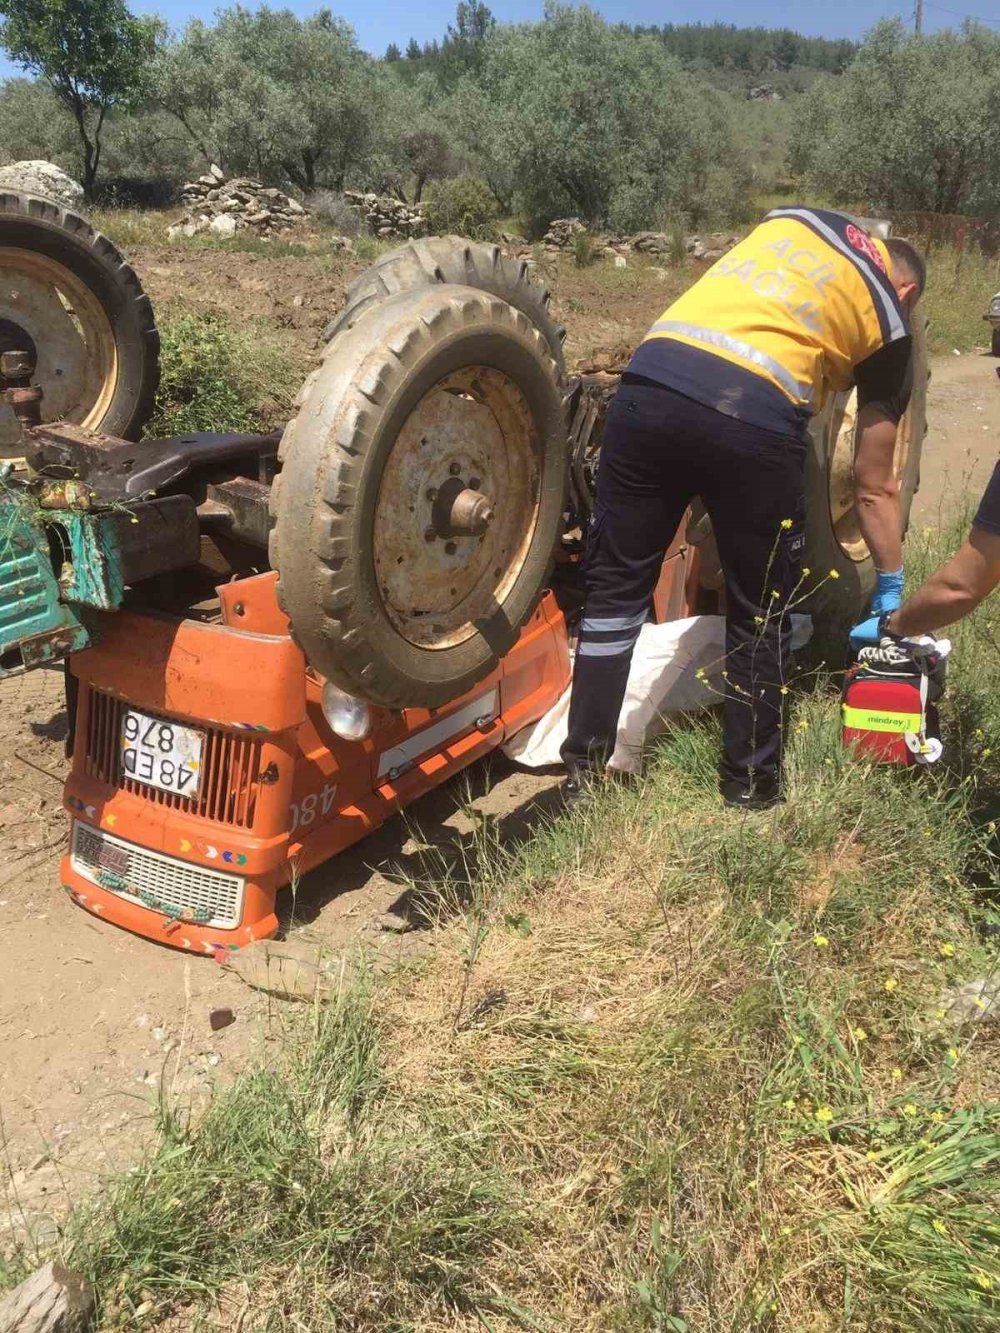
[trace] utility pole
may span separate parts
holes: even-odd
[[[915,31],[918,36],[923,34],[923,20],[924,0],[915,0]]]

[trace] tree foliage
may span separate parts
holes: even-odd
[[[157,20],[133,17],[122,0],[0,0],[0,42],[15,63],[44,80],[75,120],[81,146],[83,184],[88,193],[92,190],[100,164],[103,128],[110,108],[127,109],[137,104],[143,96],[160,25]]]
[[[264,6],[254,12],[238,7],[221,11],[213,27],[196,20],[188,24],[179,40],[163,53],[156,79],[160,104],[181,122],[206,161],[215,160],[231,171],[248,171],[262,177],[279,176],[306,191],[321,183],[341,189],[352,168],[366,159],[373,145],[382,80],[376,63],[358,48],[352,28],[325,9],[306,19]]]
[[[719,169],[737,172],[721,105],[708,89],[696,85],[653,37],[639,37],[605,23],[591,8],[550,5],[543,23],[498,29],[487,39],[482,81],[491,110],[505,130],[514,184],[527,214],[536,221],[567,213],[625,229],[647,226],[673,212],[695,212]]]
[[[958,33],[948,31],[921,38],[908,33],[898,20],[880,22],[871,32],[843,77],[818,84],[804,102],[792,138],[793,163],[817,188],[839,200],[881,209],[993,215],[1000,210],[1000,36],[970,24]]]

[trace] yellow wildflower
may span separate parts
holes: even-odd
[[[878,1153],[873,1150],[869,1150],[866,1154],[866,1160],[871,1161],[875,1161],[878,1157]]]
[[[903,1108],[903,1113],[905,1116],[912,1117],[917,1114],[917,1108],[915,1104],[911,1103],[907,1103]]]
[[[813,935],[813,942],[816,947],[822,949],[828,947],[830,942],[828,938],[824,935],[818,933]]]
[[[859,1043],[867,1040],[868,1035],[865,1029],[861,1027],[853,1029],[853,1037]]]
[[[919,1140],[919,1145],[926,1150],[930,1149],[934,1146],[931,1140],[925,1136]]]
[[[894,977],[889,977],[883,982],[883,987],[886,992],[891,993],[898,987],[898,979]]]
[[[947,1228],[943,1221],[939,1218],[935,1218],[932,1224],[935,1231],[942,1235],[947,1235]]]
[[[936,1110],[931,1113],[930,1118],[933,1123],[942,1123],[945,1118],[944,1113],[940,1110]]]
[[[790,692],[787,686],[783,686],[779,688],[782,695],[786,695]]]
[[[811,573],[811,569],[808,567],[804,567],[802,570],[802,576],[807,579]]]
[[[780,1234],[784,1236],[790,1236],[792,1233],[792,1228],[788,1225],[780,1227]]]
[[[840,576],[838,571],[832,568],[829,572],[829,577],[833,580],[839,580]]]
[[[959,1050],[955,1047],[950,1047],[947,1052],[947,1058],[952,1064],[957,1063],[959,1056]]]
[[[781,521],[781,528],[785,530],[789,530],[793,525],[793,520],[790,518],[786,518]]]
[[[981,755],[983,758],[988,757],[992,753],[991,748],[987,747],[982,750]]]
[[[983,1270],[975,1267],[972,1271],[976,1283],[984,1290],[992,1290],[994,1285],[993,1278]]]
[[[831,1122],[834,1117],[834,1111],[828,1106],[820,1106],[815,1113],[815,1119],[823,1124],[827,1124]]]
[[[943,957],[948,958],[954,957],[955,953],[955,945],[952,943],[947,941],[939,944],[939,952]]]
[[[980,1010],[984,1010],[988,1007],[986,1001],[981,997],[977,997],[974,1002],[976,1008]]]
[[[796,1101],[792,1098],[788,1098],[783,1103],[784,1108],[789,1111],[793,1111],[796,1107]]]
[[[754,624],[763,625],[764,621],[763,617],[759,616],[754,616]]]
[[[902,1079],[902,1072],[901,1068],[897,1066],[891,1070],[891,1077],[894,1081],[898,1081]]]

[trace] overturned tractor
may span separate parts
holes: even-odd
[[[72,828],[61,881],[86,909],[168,944],[210,954],[237,947],[277,929],[276,895],[292,876],[322,862],[546,711],[565,688],[604,412],[616,386],[612,377],[565,378],[561,331],[527,263],[453,237],[415,241],[384,257],[354,283],[283,433],[140,439],[157,387],[157,339],[149,303],[123,257],[82,219],[30,196],[0,195],[0,358],[8,458],[0,499],[0,676],[66,659],[73,762],[64,797]],[[820,625],[840,634],[867,598],[874,576],[852,506],[852,404],[838,400],[815,422],[808,469],[807,564],[826,578],[809,607]],[[663,620],[717,607],[725,592],[708,522],[695,512],[671,541],[649,616]],[[897,468],[907,509],[915,489],[924,424],[923,374],[899,434]]]

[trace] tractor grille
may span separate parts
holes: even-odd
[[[244,878],[202,868],[140,847],[76,822],[74,828],[71,861],[74,870],[85,878],[122,898],[168,916],[221,929],[233,929],[239,925],[243,914]]]
[[[101,691],[91,690],[84,770],[87,775],[159,805],[216,822],[242,828],[252,828],[260,787],[261,740],[251,735],[232,734],[210,726],[200,727],[206,738],[200,789],[196,796],[183,796],[140,783],[122,771],[120,737],[124,713],[131,705]],[[171,718],[143,707],[141,711],[168,723]]]

